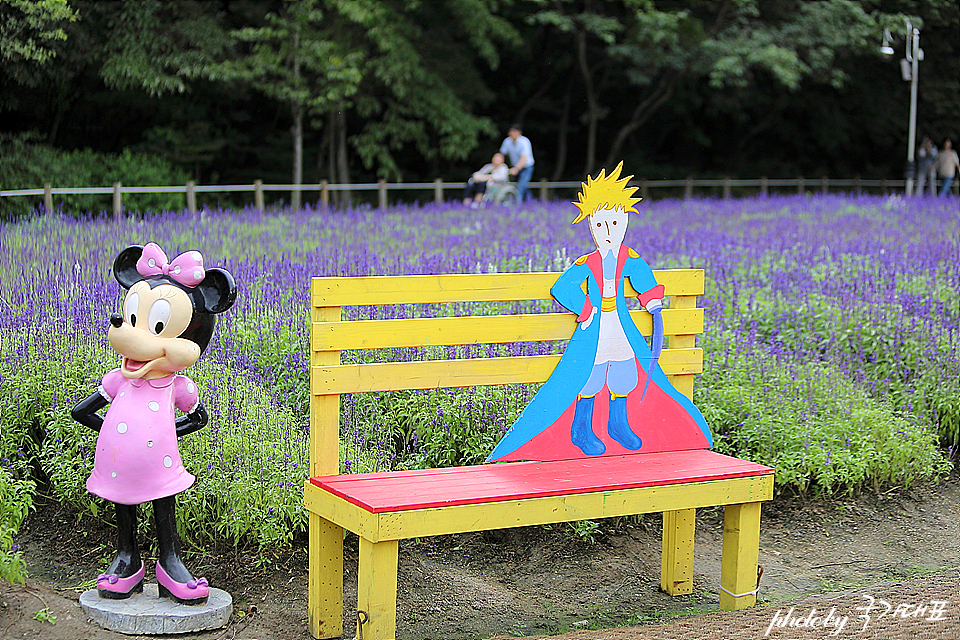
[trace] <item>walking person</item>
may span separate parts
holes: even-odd
[[[520,124],[514,124],[509,128],[508,135],[502,143],[500,150],[508,159],[511,166],[509,174],[517,176],[518,201],[522,202],[527,199],[528,191],[528,185],[532,176],[534,164],[532,145],[529,139],[522,135],[522,128]]]
[[[952,140],[946,139],[943,144],[943,148],[938,155],[937,162],[937,175],[944,181],[938,196],[942,197],[949,195],[951,185],[960,167],[960,158],[957,153],[952,148]]]
[[[936,168],[938,153],[938,149],[932,142],[929,136],[924,136],[923,140],[917,152],[917,184],[915,194],[923,197],[925,188],[929,180],[929,191],[930,195],[936,195]]]

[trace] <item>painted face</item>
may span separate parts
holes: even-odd
[[[124,298],[122,320],[118,325],[119,319],[113,320],[108,333],[108,339],[111,345],[123,358],[121,374],[128,379],[151,379],[163,377],[184,369],[196,362],[201,354],[200,347],[191,340],[179,337],[188,326],[193,316],[193,306],[189,297],[184,291],[173,285],[163,284],[151,288],[145,280],[132,285]]]
[[[603,208],[598,208],[589,219],[591,232],[597,246],[601,253],[606,253],[610,251],[618,251],[623,241],[628,223],[628,214],[622,206],[615,209]]]

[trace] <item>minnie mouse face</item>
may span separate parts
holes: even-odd
[[[215,322],[214,314],[221,313],[231,307],[236,297],[236,285],[229,273],[221,269],[204,269],[201,255],[197,252],[187,252],[170,262],[156,244],[150,243],[146,247],[132,246],[121,252],[114,264],[114,273],[121,285],[128,288],[123,305],[123,313],[112,315],[108,338],[110,344],[123,358],[121,374],[128,379],[152,379],[165,377],[188,367],[196,361],[209,342]]]

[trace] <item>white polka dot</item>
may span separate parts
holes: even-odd
[[[147,441],[147,446],[148,448],[152,448],[154,446],[154,442],[152,441]]]
[[[197,260],[202,260],[202,258],[201,254],[197,251],[193,251],[192,253],[192,257]]]
[[[159,411],[160,406],[157,402],[153,401],[152,401],[148,403],[148,407],[150,410],[155,412]]]
[[[115,471],[110,473],[112,478],[116,478],[117,476],[117,472]]]
[[[118,397],[123,397],[125,394],[125,392],[120,392]]]
[[[128,427],[126,423],[125,422],[122,422],[118,423],[117,428],[118,433],[123,434],[127,432]]]
[[[181,271],[181,267],[178,265],[174,267],[175,268],[171,271],[175,274],[179,274]]]
[[[173,462],[171,457],[166,455],[163,459],[163,463],[166,468],[168,468],[172,467]]]
[[[195,385],[191,382],[190,381],[187,385],[186,390],[187,388],[188,393],[193,394],[195,391]]]
[[[154,258],[149,258],[148,260],[148,264],[150,267],[154,267],[156,266],[156,262]]]
[[[194,278],[198,279],[202,279],[204,273],[199,270],[195,270],[194,273]]]

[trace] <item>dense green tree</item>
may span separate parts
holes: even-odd
[[[21,74],[23,70],[22,63],[44,63],[55,55],[55,50],[50,46],[53,42],[66,39],[66,33],[63,27],[64,23],[76,20],[77,15],[68,4],[67,0],[0,0],[0,61],[6,70]]]
[[[471,0],[117,0],[0,1],[0,133],[38,132],[40,139],[56,147],[120,154],[126,148],[160,154],[209,182],[284,181],[303,172],[305,182],[386,179],[459,179],[488,158],[510,122],[521,121],[536,147],[538,177],[570,179],[624,158],[632,172],[652,178],[695,175],[852,175],[902,177],[910,86],[901,80],[897,60],[902,54],[903,15],[920,24],[925,58],[920,65],[919,134],[960,138],[960,5],[954,0],[691,0],[505,0],[482,3]],[[897,38],[898,55],[887,59],[877,53],[884,27]]]

